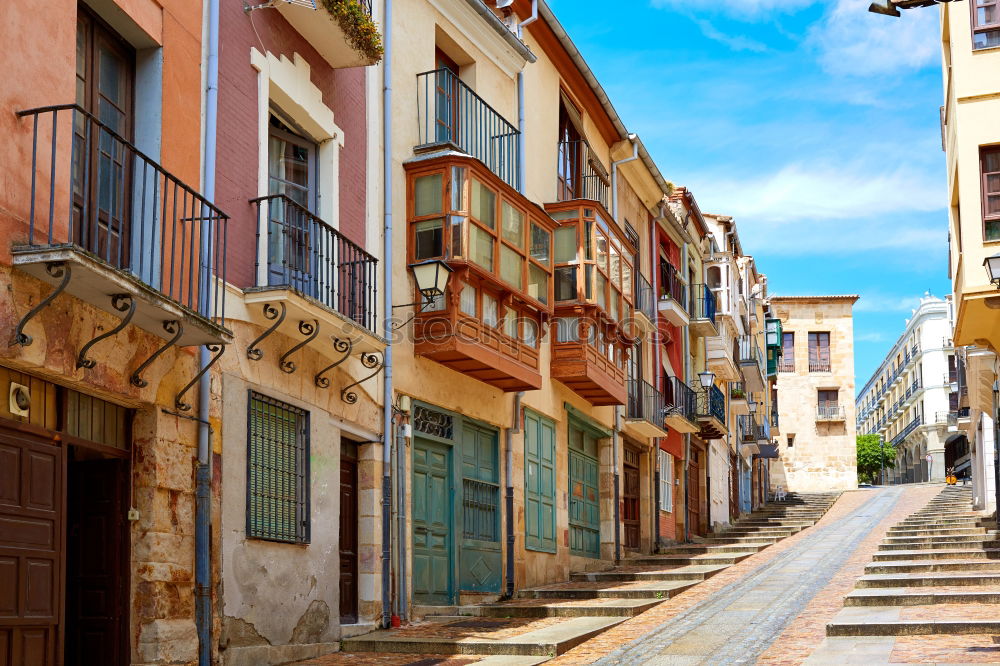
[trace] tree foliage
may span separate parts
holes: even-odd
[[[856,436],[857,454],[857,469],[859,482],[871,483],[879,480],[883,462],[886,469],[894,467],[896,456],[896,449],[889,441],[880,446],[880,436],[876,434],[867,434]]]

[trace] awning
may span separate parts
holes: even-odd
[[[778,453],[777,446],[770,444],[760,444],[759,449],[758,458],[778,458]]]

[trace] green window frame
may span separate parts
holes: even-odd
[[[526,409],[524,415],[524,456],[525,528],[525,548],[531,550],[552,553],[557,551],[556,532],[556,443],[556,431],[554,422]]]
[[[310,542],[309,443],[309,412],[287,403],[269,397],[251,390],[248,397],[247,489],[246,522],[246,534],[250,538],[290,543],[306,544]]]

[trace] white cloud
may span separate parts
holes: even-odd
[[[877,332],[872,332],[857,334],[854,337],[855,342],[881,342],[886,340],[884,333]]]
[[[939,12],[933,7],[903,11],[900,18],[885,17],[868,13],[868,0],[836,0],[835,6],[816,24],[810,29],[806,44],[817,51],[820,64],[830,73],[862,76],[884,74],[906,69],[918,69],[938,62],[940,50],[939,25]]]
[[[693,18],[704,36],[709,39],[727,45],[731,50],[738,51],[766,52],[768,48],[766,44],[743,35],[730,35],[722,32],[715,27],[710,21],[701,19]]]
[[[903,312],[908,314],[920,305],[921,295],[907,296],[876,294],[863,294],[854,307],[854,311],[879,313],[896,312]],[[860,340],[862,336],[855,336]]]

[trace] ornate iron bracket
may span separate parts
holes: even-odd
[[[295,372],[297,368],[295,362],[286,360],[298,350],[313,340],[319,333],[320,326],[318,320],[315,320],[311,323],[302,319],[298,325],[299,332],[307,337],[302,341],[283,354],[279,361],[279,366],[282,371],[286,373],[291,374]]]
[[[376,353],[370,353],[366,352],[361,354],[360,359],[362,365],[366,368],[375,370],[371,374],[345,387],[341,391],[341,399],[348,404],[355,404],[358,399],[357,394],[349,389],[359,385],[378,374],[382,370],[384,363],[383,357]]]
[[[185,412],[191,410],[191,405],[182,401],[182,396],[196,384],[200,379],[221,357],[225,351],[226,346],[221,344],[217,345],[209,344],[205,348],[216,355],[202,368],[188,384],[184,386],[181,390],[175,397],[175,407],[180,411]]]
[[[247,350],[247,357],[251,360],[257,361],[263,357],[263,352],[258,346],[261,342],[274,332],[284,321],[286,313],[286,308],[284,302],[279,302],[280,311],[268,302],[263,305],[263,313],[265,318],[269,320],[276,320],[274,324],[251,343]]]
[[[130,378],[130,383],[135,387],[143,388],[147,386],[148,382],[141,377],[142,372],[171,346],[173,346],[182,335],[184,330],[183,325],[179,320],[168,320],[163,322],[163,329],[173,336],[169,340],[150,355],[133,373]]]
[[[97,362],[92,359],[87,358],[87,352],[95,345],[99,342],[115,335],[124,329],[130,322],[135,313],[137,302],[128,294],[114,294],[111,298],[112,307],[119,312],[126,312],[119,325],[104,333],[95,337],[82,347],[79,353],[76,365],[79,368],[83,367],[89,369],[94,368]]]
[[[329,388],[330,384],[329,378],[322,376],[329,371],[345,362],[350,356],[353,347],[353,343],[350,339],[344,340],[334,337],[333,344],[335,351],[344,353],[342,357],[316,374],[314,380],[317,387],[324,388]]]
[[[52,262],[46,264],[45,269],[50,276],[57,279],[61,278],[61,282],[57,285],[53,291],[23,317],[16,328],[14,339],[14,343],[25,347],[32,344],[33,338],[23,332],[28,322],[46,307],[61,293],[66,289],[71,277],[71,267],[63,263]]]

